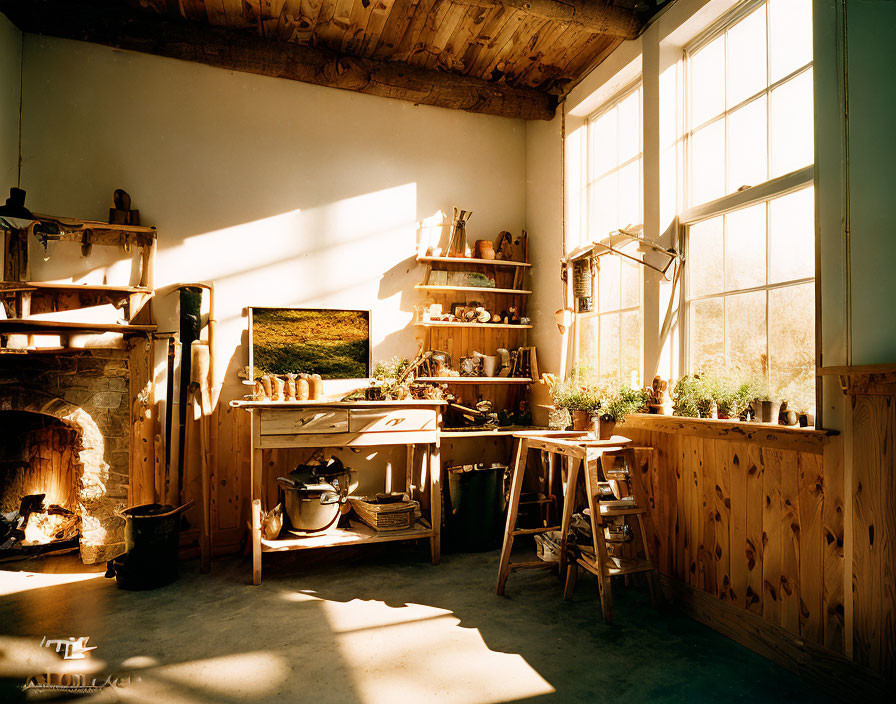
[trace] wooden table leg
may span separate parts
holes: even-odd
[[[430,514],[432,526],[431,549],[432,564],[437,565],[440,561],[440,539],[442,504],[441,475],[440,444],[438,437],[433,446],[430,455],[429,477],[430,481]]]
[[[261,581],[261,499],[254,499],[252,502],[252,526],[251,530],[252,550],[252,566],[253,572],[252,581],[253,585],[260,585]]]
[[[518,443],[512,478],[511,490],[508,504],[506,525],[499,567],[499,573],[496,591],[498,595],[503,595],[507,578],[510,571],[510,559],[513,543],[513,533],[516,523],[528,452],[528,440],[520,439]]]
[[[568,535],[570,528],[571,519],[575,506],[575,499],[578,479],[579,467],[582,460],[570,458],[568,462],[567,484],[563,499],[563,508],[561,526],[561,540],[559,564],[559,573],[561,577],[566,574],[568,542]]]

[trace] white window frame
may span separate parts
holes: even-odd
[[[777,198],[813,185],[815,169],[814,163],[797,170],[721,197],[712,201],[687,208],[680,213],[678,221],[679,235],[684,247],[686,263],[681,282],[677,320],[679,324],[679,376],[696,370],[691,368],[690,331],[690,303],[697,301],[759,291],[767,291],[798,285],[815,283],[816,276],[791,281],[774,283],[691,298],[688,294],[688,271],[687,258],[689,226],[754,205],[769,202]],[[814,68],[812,61],[718,115],[698,125],[690,125],[691,95],[691,83],[689,73],[689,59],[691,55],[717,38],[753,11],[766,4],[767,0],[750,0],[735,8],[697,37],[684,50],[684,105],[685,123],[684,146],[684,202],[689,202],[692,185],[691,138],[697,130],[720,119],[725,121],[726,162],[725,167],[727,180],[727,118],[729,114],[765,94],[769,111],[771,90]],[[771,129],[767,133],[767,164],[771,169]],[[766,350],[769,344],[768,333],[769,319],[766,307]],[[766,251],[766,273],[769,269],[769,247]],[[766,237],[768,237],[768,208],[766,208]],[[816,380],[816,398],[818,395],[818,384]],[[770,115],[766,124],[771,125]],[[723,228],[723,246],[725,233]]]
[[[617,92],[586,118],[585,145],[585,173],[584,206],[586,239],[590,242],[608,240],[609,233],[591,233],[591,190],[594,184],[608,175],[619,172],[636,161],[640,162],[639,177],[639,204],[643,221],[644,173],[644,105],[642,76],[638,76]],[[593,123],[638,90],[642,91],[639,100],[639,151],[629,159],[600,174],[591,175],[591,132]],[[622,313],[638,312],[639,382],[643,372],[644,342],[644,281],[642,267],[638,265],[638,306],[601,311],[599,295],[600,260],[616,254],[605,254],[597,258],[598,270],[594,282],[594,307],[592,311],[576,314],[575,358],[579,362],[581,346],[581,331],[585,324],[596,318],[598,323],[596,357],[593,365],[599,377],[601,375],[600,354],[600,327],[604,316],[618,315],[621,323]],[[617,360],[617,375],[621,384],[628,383],[622,373],[622,341],[621,336],[619,342],[620,353]],[[643,223],[618,223],[617,227],[622,227]],[[622,276],[620,272],[620,306],[622,301]]]

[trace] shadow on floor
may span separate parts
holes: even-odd
[[[670,608],[654,609],[644,588],[615,588],[615,625],[603,625],[594,580],[581,578],[572,602],[561,602],[558,577],[543,570],[515,572],[508,581],[507,598],[494,595],[498,552],[445,556],[441,566],[431,566],[422,547],[392,545],[317,554],[266,555],[263,585],[249,586],[250,566],[247,559],[231,558],[214,561],[212,575],[199,575],[197,562],[185,563],[180,581],[153,592],[124,592],[103,577],[4,594],[3,585],[22,578],[0,572],[0,626],[6,635],[41,637],[87,636],[111,671],[143,679],[117,692],[120,701],[179,701],[195,703],[292,702],[507,702],[511,701],[612,702],[824,701],[823,695],[776,665]],[[21,700],[20,679],[0,680],[0,701]],[[17,571],[64,570],[46,563],[16,564]]]

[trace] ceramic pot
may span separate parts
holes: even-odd
[[[564,408],[553,408],[549,413],[548,425],[551,430],[565,430],[571,425],[571,418],[568,409]]]
[[[488,377],[494,377],[497,370],[498,356],[486,356],[482,358],[482,364],[483,374]]]
[[[781,403],[777,401],[771,401],[765,400],[763,401],[754,401],[753,406],[758,421],[765,423],[778,423]]]
[[[588,423],[589,415],[586,411],[580,410],[574,410],[572,413],[573,430],[578,431],[588,431]]]
[[[476,257],[485,260],[495,260],[495,255],[494,246],[492,242],[488,240],[477,240],[475,244],[475,249]]]

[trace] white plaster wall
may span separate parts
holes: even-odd
[[[0,197],[0,203],[5,202],[10,187],[16,185],[18,152],[18,137],[22,36],[19,31],[4,15],[0,14],[0,94],[3,98],[0,102]]]
[[[517,232],[524,226],[526,189],[525,122],[453,111],[219,69],[66,40],[25,35],[24,181],[34,210],[105,219],[115,187],[128,189],[145,223],[158,226],[159,244],[155,277],[156,286],[191,281],[215,281],[220,348],[219,370],[231,396],[240,393],[234,372],[246,363],[244,307],[251,305],[371,308],[373,360],[415,354],[415,330],[411,324],[422,268],[415,265],[417,220],[455,204],[473,211],[468,237],[493,239],[502,228]],[[35,276],[62,277],[71,262],[58,245],[51,245],[48,262],[34,255]],[[83,277],[103,263],[97,252],[78,266]],[[119,266],[93,274],[128,277]]]

